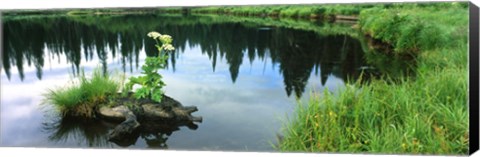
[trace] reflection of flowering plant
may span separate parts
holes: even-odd
[[[124,89],[128,91],[132,90],[133,85],[137,84],[141,86],[140,88],[135,91],[135,95],[137,99],[144,98],[149,98],[157,102],[161,102],[162,97],[163,93],[162,89],[165,84],[162,80],[162,77],[157,71],[164,68],[167,60],[168,56],[166,52],[170,52],[176,50],[171,44],[173,38],[169,35],[163,35],[157,32],[151,32],[146,35],[152,38],[157,42],[156,46],[159,52],[158,57],[146,57],[145,63],[142,67],[142,72],[143,76],[134,77],[130,77],[129,81]]]

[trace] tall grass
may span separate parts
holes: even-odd
[[[108,96],[117,92],[121,86],[121,80],[116,80],[110,77],[109,74],[103,74],[98,68],[94,70],[91,78],[87,78],[83,72],[77,79],[75,83],[73,80],[71,85],[54,89],[50,89],[45,95],[44,104],[51,104],[59,111],[62,116],[70,116],[91,117],[95,117],[95,110],[99,105],[104,104],[108,101]]]
[[[341,152],[356,153],[354,152],[409,154],[467,154],[469,142],[469,127],[467,85],[468,80],[467,57],[467,39],[468,13],[466,7],[453,3],[430,6],[422,4],[425,9],[421,10],[418,5],[393,6],[389,9],[383,9],[373,8],[360,13],[360,27],[363,32],[372,35],[372,37],[392,44],[398,54],[406,53],[415,54],[416,77],[407,77],[391,79],[373,80],[364,84],[357,83],[349,84],[336,96],[327,91],[320,93],[313,93],[308,103],[299,102],[293,117],[287,122],[284,128],[285,137],[279,144],[278,149],[286,151]]]
[[[464,70],[457,71],[445,70],[434,75],[426,73],[421,73],[416,81],[407,79],[400,83],[393,83],[381,80],[374,81],[367,85],[356,84],[347,86],[338,96],[325,92],[321,94],[314,93],[307,104],[300,103],[295,112],[295,116],[285,127],[285,137],[280,143],[278,148],[283,151],[341,152],[346,153],[365,152],[374,153],[431,154],[466,154],[468,150],[468,120],[466,86],[467,77]]]

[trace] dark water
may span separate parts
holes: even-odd
[[[3,50],[1,80],[1,146],[43,147],[148,148],[164,148],[182,150],[275,151],[272,147],[277,141],[276,136],[281,133],[281,128],[293,111],[296,97],[307,100],[310,91],[323,91],[326,87],[331,91],[336,91],[344,85],[347,78],[355,79],[359,76],[361,67],[365,67],[361,42],[347,35],[322,34],[311,30],[305,30],[292,27],[269,25],[226,18],[197,16],[161,16],[146,14],[142,15],[63,17],[56,16],[40,17],[8,18],[3,19]],[[174,45],[177,49],[170,58],[168,68],[161,72],[167,85],[165,89],[166,93],[186,106],[197,106],[199,110],[192,115],[203,117],[203,122],[198,124],[198,128],[189,128],[185,126],[167,128],[154,133],[146,133],[131,139],[130,144],[122,146],[108,141],[106,135],[116,124],[102,121],[60,120],[46,112],[50,109],[47,105],[41,106],[42,96],[49,88],[62,87],[83,68],[87,74],[97,67],[101,67],[105,71],[112,71],[130,76],[140,74],[140,67],[144,62],[145,57],[155,55],[156,51],[153,41],[145,35],[152,30],[171,35],[174,39]],[[312,27],[321,29],[325,24],[301,21]],[[290,22],[293,27],[296,22]]]

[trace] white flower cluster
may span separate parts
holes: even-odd
[[[161,40],[162,46],[157,48],[162,49],[168,51],[174,51],[175,49],[171,43],[173,39],[172,38],[170,35],[163,35],[157,32],[153,31],[147,34],[147,36],[152,38],[156,40],[157,39]]]
[[[162,36],[160,33],[153,31],[151,32],[150,32],[146,35],[149,37],[153,37],[151,38],[156,39]]]
[[[162,46],[164,50],[170,51],[174,51],[176,49],[170,44],[166,44]]]
[[[161,35],[159,38],[162,43],[166,44],[170,44],[172,41],[172,37],[169,35]]]

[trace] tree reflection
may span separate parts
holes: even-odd
[[[174,45],[177,49],[177,53],[172,53],[169,61],[170,69],[175,70],[175,59],[184,52],[186,47],[199,45],[203,54],[208,56],[214,72],[219,59],[223,59],[227,62],[232,83],[235,83],[240,73],[240,67],[244,62],[246,56],[251,65],[256,59],[265,62],[269,60],[275,65],[279,65],[279,72],[283,75],[286,93],[289,97],[293,92],[299,98],[302,94],[312,71],[321,78],[320,82],[324,85],[328,76],[333,75],[342,79],[359,77],[359,72],[358,68],[364,65],[361,46],[359,41],[345,35],[324,35],[314,32],[288,28],[225,21],[219,22],[206,17],[186,16],[126,15],[122,16],[101,16],[28,18],[20,20],[8,20],[3,22],[4,28],[4,40],[3,69],[10,80],[12,67],[16,67],[19,72],[19,76],[23,81],[24,77],[23,66],[33,64],[36,69],[37,78],[42,79],[45,57],[49,57],[49,62],[55,56],[64,57],[71,66],[73,72],[78,74],[81,60],[90,61],[95,56],[99,59],[104,71],[108,69],[107,65],[108,53],[112,56],[121,56],[122,71],[131,72],[138,69],[140,50],[145,49],[147,57],[156,55],[155,47],[146,45],[153,45],[152,40],[146,40],[146,32],[153,30],[160,30],[175,37]]]

